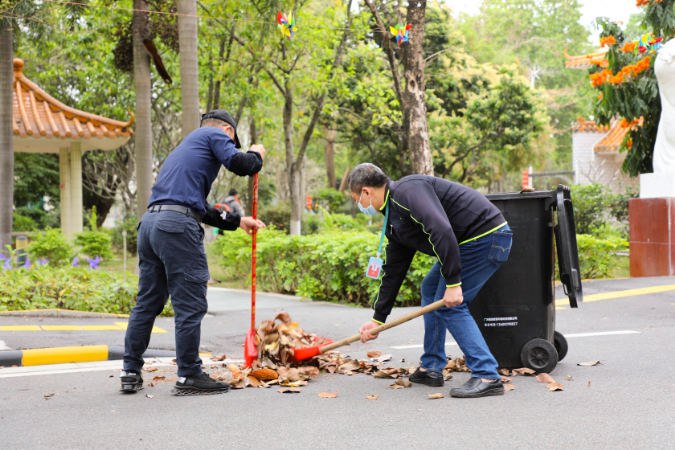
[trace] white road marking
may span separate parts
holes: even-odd
[[[5,342],[1,340],[0,341],[0,351],[7,350],[12,350],[7,346],[6,346]]]
[[[615,335],[637,334],[641,334],[639,331],[629,330],[623,330],[619,331],[600,332],[590,333],[564,334],[565,338],[584,337],[600,336]]]
[[[617,335],[636,334],[640,334],[640,331],[627,330],[623,330],[619,331],[600,332],[590,333],[564,334],[565,338],[586,337],[600,336]],[[422,344],[418,344],[416,345],[394,346],[389,348],[396,349],[424,348]],[[449,342],[444,345],[448,346],[452,346],[459,345],[455,342]]]
[[[104,361],[77,363],[57,364],[8,368],[0,369],[0,378],[21,377],[27,376],[60,374],[112,370],[122,370],[122,360],[114,360],[112,361]],[[145,362],[152,362],[152,367],[172,366],[172,357],[164,358],[145,358]],[[204,365],[219,364],[242,363],[244,360],[236,360],[228,359],[224,361],[213,361],[209,358],[202,358]]]

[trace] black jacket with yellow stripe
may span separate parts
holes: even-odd
[[[385,250],[380,288],[373,306],[375,311],[373,319],[378,322],[384,322],[391,311],[405,276],[417,251],[437,257],[442,265],[441,272],[449,287],[461,284],[460,274],[462,270],[459,245],[489,233],[507,224],[500,211],[483,195],[475,190],[457,183],[431,176],[413,175],[388,183],[385,194],[385,203],[381,209],[383,215],[389,207],[389,217],[386,226],[386,233],[388,244]]]

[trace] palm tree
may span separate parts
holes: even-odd
[[[5,251],[5,245],[11,245],[11,240],[13,213],[14,171],[14,160],[12,116],[13,112],[12,104],[13,100],[13,35],[12,22],[3,19],[0,23],[2,27],[0,34],[0,166],[0,255]]]
[[[184,138],[198,127],[200,122],[198,71],[198,29],[197,6],[196,0],[178,0],[178,26],[181,84],[182,112],[182,134]]]

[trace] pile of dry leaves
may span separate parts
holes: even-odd
[[[304,361],[295,361],[293,348],[316,346],[324,344],[326,340],[314,334],[306,333],[297,322],[293,322],[287,313],[281,312],[272,320],[265,320],[258,326],[255,343],[258,349],[258,359],[251,368],[231,364],[213,376],[217,380],[228,382],[233,388],[256,387],[268,387],[278,385],[286,387],[279,392],[299,392],[299,387],[306,385],[309,380],[319,376],[321,372],[351,375],[358,373],[369,374],[376,378],[384,378],[397,379],[391,387],[395,389],[410,387],[410,382],[402,379],[416,370],[415,366],[404,368],[386,367],[385,362],[391,360],[392,355],[383,355],[378,351],[367,352],[368,359],[354,359],[337,351],[331,351]],[[442,372],[446,379],[451,379],[450,372],[469,372],[464,359],[460,358],[449,359],[448,364]]]

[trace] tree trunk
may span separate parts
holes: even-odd
[[[324,151],[327,179],[327,183],[328,187],[333,189],[337,188],[336,181],[334,157],[334,145],[337,133],[337,130],[329,129],[326,127],[324,127],[324,133],[326,140]]]
[[[254,181],[254,177],[250,176],[248,178],[247,202],[246,207],[246,213],[248,216],[252,216],[253,197]],[[251,118],[249,127],[250,135],[250,144],[253,145],[257,144],[257,132],[256,128],[255,119]],[[260,185],[260,179],[259,181],[259,187]]]
[[[140,221],[148,206],[153,182],[152,149],[151,95],[150,58],[143,44],[143,39],[149,35],[149,23],[147,10],[149,5],[143,0],[134,0],[133,27],[134,69],[134,80],[136,100],[136,114],[134,140],[134,146],[136,154],[137,218]]]
[[[0,109],[0,255],[5,254],[5,245],[11,245],[11,237],[13,221],[14,169],[13,130],[12,124],[13,118],[13,83],[14,79],[13,72],[13,30],[10,28],[0,31],[0,105],[3,105]]]
[[[199,127],[200,119],[199,103],[198,52],[198,25],[196,0],[178,0],[178,24],[181,83],[182,113],[182,132],[183,138]]]
[[[214,98],[213,102],[212,109],[220,109],[220,94],[221,84],[220,77],[216,77],[216,80],[214,86]],[[225,47],[225,38],[221,41],[219,54],[218,65],[220,71],[220,66],[223,62],[223,59]]]
[[[301,211],[299,207],[299,198],[298,169],[294,152],[293,143],[293,126],[292,122],[293,118],[293,96],[290,82],[287,77],[285,85],[285,98],[283,114],[284,140],[286,155],[287,172],[290,195],[291,216],[290,225],[290,235],[301,235]]]
[[[425,59],[423,45],[425,22],[425,14],[427,2],[422,2],[421,7],[416,7],[413,2],[408,9],[406,18],[407,24],[411,24],[409,42],[403,45],[403,56],[405,87],[403,94],[405,107],[403,120],[409,150],[412,174],[433,175],[433,167],[431,157],[425,96],[425,82],[424,77]]]

